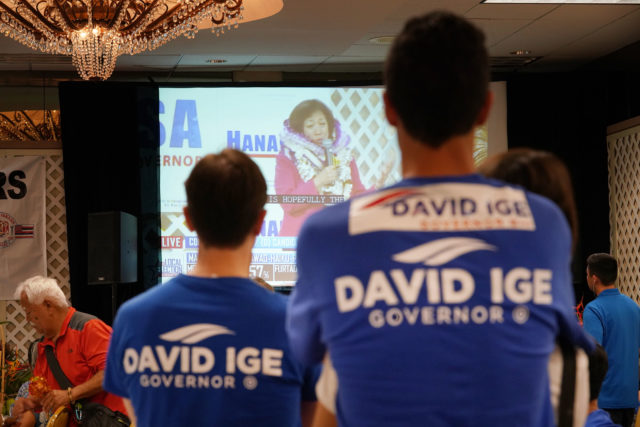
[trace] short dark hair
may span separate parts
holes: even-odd
[[[232,149],[226,149],[217,154],[207,155],[196,164],[185,183],[188,210],[193,225],[201,242],[206,246],[231,248],[239,246],[245,239],[258,219],[267,200],[265,180],[258,166],[243,152]]]
[[[617,278],[618,270],[617,259],[607,253],[596,253],[591,255],[587,259],[587,266],[589,274],[597,276],[599,278],[603,285],[608,286],[614,284]]]
[[[400,35],[395,39],[387,59],[385,69],[385,83],[388,99],[398,114],[402,123],[409,134],[424,143],[435,148],[440,146],[449,138],[469,132],[473,127],[486,100],[490,76],[488,54],[484,45],[485,39],[484,34],[467,20],[449,12],[437,11],[408,21]]]
[[[608,358],[605,350],[600,344],[596,344],[596,348],[589,356],[589,372],[590,394],[590,400],[594,400],[598,398],[600,390],[608,369]]]
[[[318,110],[323,113],[327,122],[330,137],[333,137],[335,125],[335,120],[331,111],[324,103],[316,99],[301,101],[292,111],[289,118],[289,125],[291,129],[298,133],[303,134],[304,132],[304,121]]]
[[[572,234],[572,248],[575,248],[578,234],[578,217],[573,192],[573,187],[568,169],[562,160],[550,152],[523,147],[512,149],[490,157],[478,167],[478,171],[483,175],[521,186],[530,191],[548,198],[560,207],[568,221]]]

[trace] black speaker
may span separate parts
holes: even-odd
[[[88,284],[105,284],[130,283],[137,282],[137,217],[124,212],[116,211],[109,212],[90,213],[88,217]]]

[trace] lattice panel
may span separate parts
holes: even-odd
[[[339,88],[332,93],[331,98],[334,107],[332,109],[345,130],[351,137],[351,144],[362,182],[366,188],[377,188],[397,182],[401,179],[400,156],[395,128],[388,126],[382,105],[383,100],[380,94],[367,89]],[[474,159],[476,166],[487,158],[488,151],[488,138],[486,124],[475,131],[474,152]],[[380,182],[382,171],[390,163],[394,164],[392,170],[384,181]]]
[[[356,160],[361,180],[365,188],[372,188],[380,180],[381,172],[388,162],[393,161],[394,166],[387,178],[382,184],[387,185],[400,180],[400,157],[395,129],[387,125],[382,106],[383,100],[380,94],[366,89],[338,88],[332,93],[331,98],[334,107],[332,110],[340,122],[347,134],[351,136],[351,147],[353,147],[353,155]]]
[[[610,226],[611,254],[617,258],[619,265],[618,288],[633,299],[640,303],[640,126],[614,134],[607,137],[609,182]]]
[[[48,276],[54,278],[61,284],[63,291],[68,299],[70,296],[68,252],[66,230],[66,213],[64,193],[64,176],[62,166],[62,155],[61,150],[47,150],[47,154],[40,154],[35,150],[31,155],[43,155],[46,161],[46,210],[47,272]],[[23,311],[17,301],[6,301],[6,319],[10,322],[7,326],[7,341],[17,347],[24,357],[29,343],[39,337],[27,321]]]

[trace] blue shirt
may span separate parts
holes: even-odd
[[[584,328],[604,347],[608,357],[608,370],[602,385],[598,401],[598,406],[605,409],[626,408],[636,408],[638,401],[638,366],[640,343],[640,307],[629,297],[620,293],[617,288],[603,290],[597,298],[586,306],[583,315]]]
[[[303,226],[298,242],[298,281],[290,301],[287,328],[294,352],[307,363],[320,360],[328,349],[338,376],[337,415],[340,426],[553,426],[546,362],[559,334],[591,351],[595,344],[577,323],[570,272],[570,231],[561,210],[546,199],[477,175],[458,177],[407,179],[393,187],[336,205],[314,214]]]
[[[584,427],[620,427],[620,425],[613,422],[608,412],[601,409],[591,412],[588,416]]]
[[[132,401],[139,426],[268,426],[277,427],[300,426],[300,400],[315,400],[314,388],[319,368],[306,369],[291,356],[284,329],[286,304],[285,297],[266,290],[248,279],[236,278],[199,278],[181,275],[130,300],[121,307],[116,317],[105,371],[104,388]]]

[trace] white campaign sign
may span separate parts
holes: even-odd
[[[14,291],[18,284],[26,279],[35,275],[46,275],[46,252],[45,195],[46,188],[45,173],[45,161],[43,157],[35,156],[23,156],[21,157],[0,157],[0,300],[7,300],[14,299]]]

